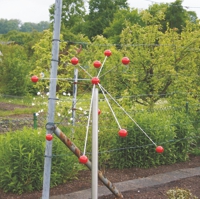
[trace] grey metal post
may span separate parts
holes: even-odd
[[[48,110],[47,123],[53,124],[54,122],[55,111],[56,93],[56,89],[57,69],[58,65],[59,47],[60,32],[61,22],[62,4],[62,0],[55,0],[55,5],[54,26],[53,36],[52,49],[52,53],[51,68],[49,92]],[[46,141],[45,158],[44,165],[43,184],[42,199],[49,199],[50,187],[51,164],[52,152],[52,141]],[[50,129],[47,129],[46,135],[47,134],[51,134],[54,132]]]
[[[92,105],[92,199],[98,199],[98,88],[95,88],[93,100]]]
[[[77,94],[77,90],[78,76],[78,70],[76,67],[74,70],[74,81],[73,90],[73,94],[72,109],[72,125],[75,126],[76,109],[76,104]],[[72,129],[72,136],[73,138],[74,129]]]

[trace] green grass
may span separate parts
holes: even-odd
[[[10,103],[14,104],[25,105],[31,105],[33,98],[34,97],[28,96],[17,96],[5,95],[1,95],[0,93],[0,102]]]
[[[2,110],[4,111],[0,110],[0,112],[1,117],[7,117],[13,115],[28,114],[34,114],[32,113],[36,112],[37,108],[35,107],[29,107],[21,109],[18,108],[14,110],[6,110],[8,111]]]
[[[0,113],[1,117],[5,117],[13,115],[28,114],[34,114],[32,113],[37,112],[40,107],[36,102],[35,105],[36,106],[32,106],[33,101],[33,97],[24,97],[10,96],[0,95],[0,102],[3,103],[10,104],[11,107],[14,107],[14,110],[8,110],[10,109],[1,110],[0,108]],[[23,107],[15,107],[15,105],[23,105]],[[40,100],[38,97],[38,101]],[[4,108],[3,106],[2,108]]]

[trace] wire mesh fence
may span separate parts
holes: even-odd
[[[47,117],[46,113],[39,114],[39,116],[36,112],[31,114],[26,114],[21,116],[11,117],[0,117],[0,133],[4,133],[19,130],[26,126],[27,127],[35,129],[40,128],[45,128],[45,126],[47,122]],[[184,105],[174,107],[172,106],[166,106],[164,107],[147,110],[143,110],[131,111],[127,112],[134,118],[137,114],[147,114],[156,113],[161,117],[164,115],[168,115],[172,116],[177,114],[179,114],[177,113],[186,115],[184,116],[190,118],[190,122],[198,129],[200,128],[200,124],[199,120],[200,114],[200,105],[198,104],[190,104],[186,102],[186,104]],[[57,114],[55,117],[55,123],[60,125],[58,126],[63,127],[72,127],[72,120],[74,119],[74,125],[77,127],[85,127],[88,118],[87,114],[83,114],[82,112],[77,112],[76,117],[72,118],[71,115],[58,116]],[[108,124],[108,126],[104,126],[103,128],[108,128],[113,129],[111,128],[113,127]],[[116,115],[120,115],[122,114],[118,111],[120,110],[116,111]],[[166,124],[169,125],[174,125],[174,123],[170,123],[172,124]]]
[[[171,147],[177,147],[177,145],[183,146],[184,145],[189,145],[190,149],[188,151],[192,148],[200,149],[200,105],[192,103],[185,102],[179,105],[169,106],[169,104],[160,106],[156,106],[156,108],[146,109],[139,108],[135,109],[130,109],[126,112],[138,122],[141,127],[152,139],[157,145],[163,145],[166,150]],[[124,157],[123,158],[127,164],[131,162],[132,166],[137,166],[142,164],[137,158],[143,156],[147,161],[150,156],[149,154],[154,154],[155,150],[155,146],[151,143],[149,139],[145,139],[145,135],[141,132],[137,132],[138,129],[133,126],[127,126],[131,123],[126,123],[128,130],[129,136],[120,140],[120,138],[116,138],[117,144],[113,145],[112,140],[114,133],[118,134],[118,128],[108,108],[107,110],[102,112],[99,118],[99,164],[102,165],[107,164],[108,159]],[[88,120],[88,103],[81,103],[76,106],[77,108],[73,111],[77,111],[73,119],[72,108],[68,102],[66,111],[58,114],[58,110],[55,114],[55,118],[54,122],[70,139],[74,138],[73,133],[78,133],[74,141],[83,151],[83,145],[85,137],[85,133]],[[38,129],[39,133],[46,129],[48,113],[40,110],[40,111],[29,114],[23,114],[19,116],[0,117],[0,134],[21,130],[25,127],[32,129]],[[122,123],[126,122],[127,117],[119,107],[114,110],[117,117]],[[72,154],[68,152],[58,153],[54,151],[52,155],[53,158],[59,158],[63,156],[71,156]],[[90,159],[91,153],[91,143],[88,141],[86,154]],[[182,121],[176,120],[179,115],[185,119]],[[169,134],[169,136],[161,139],[163,134]],[[91,130],[92,122],[92,118],[88,126]],[[191,125],[190,133],[186,133]],[[101,100],[100,105],[105,105]],[[160,118],[165,121],[160,123]],[[119,165],[124,166],[123,161]],[[144,165],[148,162],[142,161]],[[156,136],[156,131],[160,136]],[[152,121],[151,117],[155,117]],[[64,102],[61,100],[60,104]],[[158,124],[153,125],[154,122]],[[176,130],[178,130],[176,135]],[[102,140],[102,135],[104,136]]]

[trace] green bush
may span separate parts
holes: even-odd
[[[6,192],[12,192],[22,194],[20,193],[36,190],[41,190],[43,181],[44,162],[45,140],[45,132],[41,132],[32,129],[24,128],[23,131],[18,131],[4,134],[0,136],[0,187]],[[52,164],[51,183],[51,187],[55,186],[66,181],[76,177],[79,168],[77,158],[73,155],[68,155],[65,145],[59,141],[56,137],[53,141],[53,153]]]
[[[172,164],[178,162],[185,161],[188,159],[188,155],[195,141],[196,132],[191,120],[187,115],[185,109],[173,109],[157,111],[143,111],[130,113],[132,117],[152,140],[157,145],[162,145],[164,148],[164,153],[159,154],[155,151],[156,147],[144,133],[126,115],[121,113],[118,109],[115,113],[122,128],[128,129],[128,136],[125,138],[118,137],[118,133],[119,129],[113,116],[107,111],[103,111],[99,117],[99,131],[98,136],[99,140],[99,167],[129,168],[136,167],[149,168],[149,167],[167,164]],[[85,134],[86,128],[77,127],[74,141],[76,145],[78,144],[79,148],[83,150]],[[91,144],[91,130],[90,128],[86,151],[89,158],[92,147]]]
[[[0,68],[1,68],[0,72],[1,78],[0,82],[1,88],[1,92],[8,95],[23,96],[29,93],[27,89],[30,84],[30,81],[27,75],[29,73],[30,69],[30,62],[28,61],[28,57],[25,50],[22,46],[18,45],[6,45],[1,47],[4,55],[2,59],[2,62],[0,62]]]
[[[126,120],[126,124],[128,131],[128,136],[125,138],[116,137],[116,142],[111,146],[120,149],[115,151],[111,157],[112,165],[114,167],[120,168],[141,167],[146,168],[159,165],[166,164],[171,164],[173,163],[187,160],[188,156],[188,151],[191,143],[191,139],[185,139],[193,135],[193,128],[189,120],[185,116],[182,112],[175,115],[165,114],[162,115],[158,112],[144,112],[135,114],[134,118],[147,135],[151,138],[156,145],[161,145],[165,148],[164,153],[160,154],[156,153],[155,149],[156,147],[144,133],[131,121]]]

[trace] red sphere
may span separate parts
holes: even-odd
[[[109,50],[105,50],[104,53],[104,55],[108,57],[112,55],[112,52]]]
[[[31,81],[34,82],[36,82],[40,79],[38,77],[34,75],[34,76],[31,77]]]
[[[98,115],[102,114],[101,113],[101,110],[99,108],[98,110]]]
[[[124,57],[122,58],[122,62],[124,65],[128,65],[130,61],[128,57]]]
[[[89,161],[88,160],[87,156],[83,155],[79,157],[79,161],[81,164],[85,164]]]
[[[159,153],[163,153],[164,152],[164,148],[161,146],[157,146],[156,148],[156,152]]]
[[[98,77],[93,77],[91,81],[92,83],[93,84],[97,85],[100,81]]]
[[[52,134],[47,134],[46,136],[46,140],[51,141],[53,138]]]
[[[128,134],[128,132],[124,129],[120,129],[118,133],[120,137],[126,137]]]
[[[74,57],[71,59],[71,63],[74,65],[78,64],[79,61],[78,58]]]
[[[96,61],[95,60],[93,64],[95,68],[100,68],[101,66],[101,62],[97,60]]]

